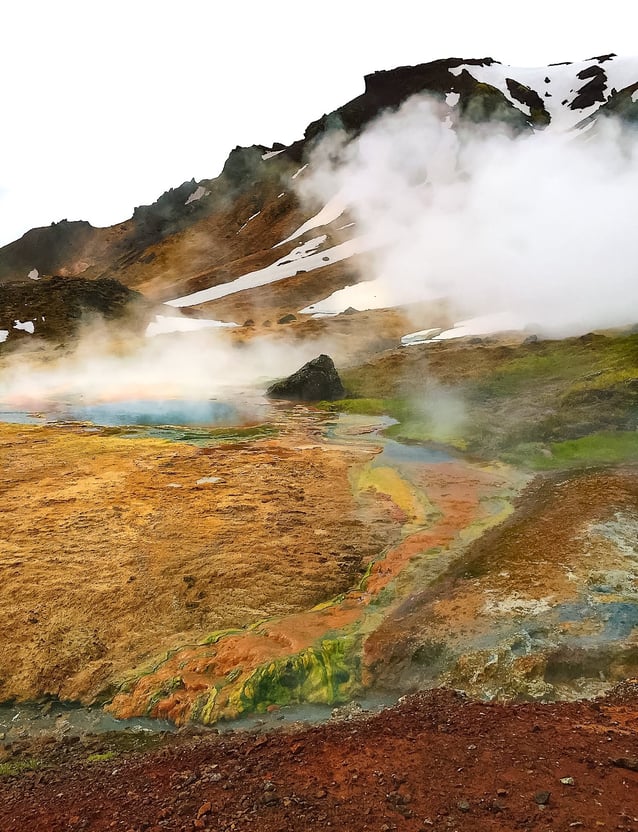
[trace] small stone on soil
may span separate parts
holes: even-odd
[[[612,764],[617,767],[623,768],[634,771],[638,771],[638,757],[622,757],[611,760]]]
[[[210,802],[205,802],[207,803],[202,804],[199,809],[197,813],[197,817],[198,819],[202,817],[211,812],[212,806]]]

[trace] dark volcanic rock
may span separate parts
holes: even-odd
[[[16,321],[32,321],[35,336],[56,341],[64,341],[76,333],[81,324],[96,319],[115,320],[134,331],[145,328],[152,314],[153,306],[139,293],[129,289],[118,281],[110,278],[91,279],[54,277],[24,284],[0,285],[0,329],[9,331],[9,339],[30,337],[14,327]]]
[[[238,145],[231,152],[226,160],[222,172],[225,177],[233,184],[238,186],[248,180],[249,181],[255,178],[261,166],[263,149],[255,145],[244,147]]]
[[[507,78],[506,82],[509,92],[514,98],[530,108],[531,117],[533,122],[537,127],[546,126],[550,123],[551,118],[545,107],[544,103],[538,93],[534,90],[513,79]]]
[[[345,392],[333,361],[329,356],[322,354],[306,364],[286,379],[276,382],[268,388],[266,394],[269,398],[305,401],[336,400],[343,397]]]
[[[311,123],[305,131],[304,138],[309,142],[336,128],[355,135],[383,111],[397,109],[411,96],[421,93],[428,93],[442,99],[451,90],[460,93],[463,113],[472,121],[492,120],[501,121],[522,129],[530,126],[531,121],[508,101],[500,91],[487,84],[481,84],[465,70],[459,75],[451,75],[450,70],[462,66],[488,66],[495,63],[494,59],[487,57],[480,59],[465,59],[453,58],[377,72],[365,77],[365,92],[336,110]]]
[[[96,231],[88,222],[63,220],[46,227],[31,229],[19,239],[0,249],[0,284],[12,280],[25,281],[30,270],[37,269],[40,274],[55,274],[84,257],[85,249]]]
[[[591,78],[585,85],[579,88],[575,97],[569,106],[573,110],[587,108],[598,102],[603,103],[606,101],[605,91],[607,87],[607,77],[603,67],[593,65],[578,73],[577,77],[583,80]]]
[[[619,91],[612,90],[609,98],[605,103],[600,106],[596,112],[579,123],[576,127],[581,128],[590,122],[595,120],[601,116],[613,116],[621,119],[626,123],[635,127],[638,122],[638,101],[634,101],[635,94],[638,89],[638,81]]]

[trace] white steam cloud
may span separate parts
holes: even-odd
[[[314,307],[318,311],[341,311],[351,304],[362,309],[444,297],[449,299],[459,318],[504,312],[513,322],[539,326],[543,331],[557,335],[634,322],[638,317],[638,261],[635,254],[635,219],[638,214],[638,135],[612,119],[601,119],[593,131],[567,134],[547,131],[514,136],[500,126],[462,125],[445,104],[419,96],[410,100],[396,112],[383,115],[350,143],[338,132],[330,134],[317,148],[301,194],[327,202],[337,192],[347,204],[358,234],[374,242],[368,282],[342,291]]]
[[[260,415],[262,392],[271,379],[287,375],[330,346],[322,339],[292,343],[272,338],[257,338],[246,344],[233,343],[223,331],[211,330],[150,338],[134,338],[117,335],[117,324],[103,325],[93,323],[86,327],[74,348],[57,357],[50,351],[39,352],[25,348],[6,357],[2,364],[0,375],[0,410],[42,410],[46,413],[60,405],[117,401],[161,400],[176,399],[232,401],[239,405],[246,419]]]

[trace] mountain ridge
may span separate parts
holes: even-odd
[[[0,249],[0,285],[29,282],[42,276],[54,277],[113,278],[157,302],[169,301],[194,315],[209,315],[236,322],[241,311],[260,306],[262,295],[273,292],[263,284],[237,288],[234,282],[275,269],[279,289],[305,271],[305,291],[291,293],[294,308],[282,297],[267,313],[277,315],[296,311],[357,280],[359,250],[340,260],[332,253],[352,238],[346,207],[329,221],[318,222],[326,206],[301,203],[296,187],[318,142],[333,130],[343,131],[350,141],[382,113],[397,109],[414,95],[428,94],[457,115],[461,122],[496,124],[513,133],[532,133],[547,129],[577,134],[594,129],[601,117],[614,115],[631,124],[638,123],[638,59],[620,58],[612,52],[579,62],[564,62],[539,68],[514,68],[490,58],[450,58],[370,73],[364,77],[364,90],[359,96],[308,124],[302,138],[289,145],[234,147],[217,178],[187,181],[164,192],[153,204],[136,207],[128,220],[106,228],[95,228],[85,221],[63,221],[31,231]],[[228,286],[205,305],[180,302],[214,286]],[[321,242],[297,256],[298,246],[310,243],[320,235]],[[298,259],[300,268],[283,270],[288,258]],[[302,262],[315,253],[314,265]],[[224,298],[236,294],[235,303]]]

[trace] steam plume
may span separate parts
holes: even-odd
[[[50,351],[40,352],[26,349],[7,356],[0,374],[0,402],[5,407],[37,409],[62,402],[90,403],[119,400],[146,400],[180,398],[237,400],[249,394],[246,409],[258,411],[259,403],[249,399],[258,397],[268,380],[290,373],[319,352],[329,349],[330,345],[323,339],[295,342],[294,349],[284,340],[257,338],[247,344],[236,345],[220,330],[210,330],[151,338],[123,339],[117,335],[117,325],[100,326],[93,322],[82,334],[75,348],[56,358]]]
[[[564,134],[549,131],[515,136],[496,126],[463,125],[454,119],[454,109],[419,95],[393,113],[382,116],[349,144],[341,133],[331,133],[316,149],[302,195],[327,200],[338,191],[344,198],[361,234],[376,241],[369,278],[374,280],[333,299],[344,308],[356,298],[359,307],[393,305],[441,297],[450,299],[460,318],[498,312],[558,335],[633,322],[638,316],[638,283],[634,248],[635,218],[638,214],[638,140],[636,132],[611,119],[601,119],[592,132]]]

